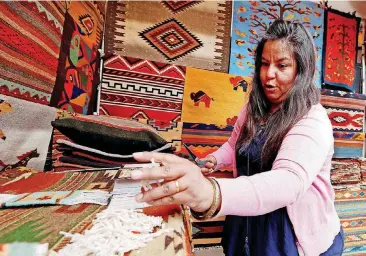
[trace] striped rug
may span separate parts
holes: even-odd
[[[60,1],[1,1],[0,8],[0,93],[38,103],[48,105],[55,82],[62,35],[63,31],[64,17],[66,10]]]
[[[345,247],[343,255],[352,255],[357,256],[366,255],[366,190],[353,191],[349,191],[338,191],[336,194],[336,201],[335,203],[336,209],[341,220],[341,223],[345,233]]]

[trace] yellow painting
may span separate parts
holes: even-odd
[[[251,78],[249,77],[233,75],[211,71],[202,70],[193,68],[188,68],[187,67],[182,110],[182,122],[213,124],[221,126],[232,125],[232,120],[235,120],[241,109],[248,101],[251,88]]]

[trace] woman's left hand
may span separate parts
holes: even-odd
[[[168,154],[152,152],[133,153],[134,158],[138,161],[143,162],[149,162],[152,158],[156,162],[161,164],[163,166],[150,168],[145,168],[138,170],[132,172],[131,177],[134,180],[159,180],[164,179],[164,183],[160,186],[136,195],[136,201],[141,202],[146,202],[151,205],[180,204],[188,206],[193,210],[199,212],[203,212],[209,209],[213,201],[213,195],[214,191],[210,181],[203,176],[199,167],[188,160],[179,157],[172,154]]]

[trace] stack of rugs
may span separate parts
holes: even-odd
[[[61,112],[58,119],[51,123],[54,128],[54,132],[52,142],[52,171],[58,171],[75,170],[91,168],[120,167],[126,164],[135,162],[131,153],[145,151],[172,152],[172,145],[163,138],[152,128],[135,121],[125,119],[99,116],[92,116],[70,115],[66,112]]]
[[[6,96],[0,94],[1,134],[0,159],[0,255],[45,255],[45,249],[58,252],[70,243],[70,238],[59,233],[62,232],[83,234],[93,226],[98,214],[105,210],[111,198],[115,180],[125,178],[124,173],[120,168],[106,171],[80,171],[82,168],[117,167],[122,167],[133,160],[131,153],[138,151],[155,150],[165,152],[174,150],[153,128],[137,122],[118,118],[86,116],[76,114]],[[152,216],[162,216],[164,227],[175,230],[163,234],[148,243],[146,247],[132,251],[127,255],[135,255],[140,252],[144,255],[192,255],[188,212],[176,204],[165,207],[147,207],[142,210],[144,214]],[[48,167],[51,172],[41,172]],[[79,171],[72,173],[70,169]]]
[[[345,233],[345,247],[343,255],[365,255],[366,251],[366,197],[366,161],[362,158],[364,145],[365,135],[363,128],[364,124],[366,96],[359,94],[334,90],[329,90],[323,89],[321,92],[321,102],[327,112],[333,128],[334,144],[334,153],[332,161],[331,174],[331,182],[336,193],[336,198],[335,205]]]
[[[331,181],[336,193],[336,199],[335,204],[337,212],[341,220],[341,224],[345,233],[345,244],[344,255],[364,255],[366,252],[366,174],[366,159],[362,158],[346,158],[342,159],[333,159],[331,173]]]

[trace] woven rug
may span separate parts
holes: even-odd
[[[325,89],[321,91],[321,103],[325,108],[327,112],[333,128],[333,133],[335,141],[335,151],[334,158],[361,157],[364,143],[364,138],[363,127],[365,111],[365,96],[363,95]]]
[[[355,159],[334,159],[331,163],[331,182],[335,190],[355,190],[360,189],[361,175],[361,164],[359,160]]]
[[[361,180],[360,185],[362,189],[366,189],[366,158],[359,158],[358,161],[360,162],[361,174]]]
[[[220,73],[212,71],[201,70],[193,68],[187,68],[184,92],[182,114],[182,122],[210,124],[226,126],[227,125],[233,125],[242,107],[248,102],[251,89],[251,79],[248,77],[243,77]]]
[[[44,256],[48,255],[48,244],[32,243],[20,243],[14,242],[16,243],[8,243],[0,244],[0,256],[16,256],[20,255],[37,256]]]
[[[323,74],[326,87],[328,86],[332,86],[345,89],[351,91],[355,91],[354,84],[356,70],[357,52],[357,44],[359,24],[361,19],[346,13],[330,9],[326,13],[326,33],[324,43],[325,48],[324,61],[324,70]]]
[[[221,242],[223,235],[223,231],[225,219],[225,216],[212,220],[208,221],[202,221],[192,220],[192,230],[193,228],[192,242],[195,249],[199,249],[210,248],[221,246]]]
[[[55,120],[56,116],[56,109],[48,106],[44,106],[39,104],[3,95],[0,95],[0,132],[1,136],[0,149],[0,170],[8,169],[19,167],[27,167],[32,168],[37,171],[43,171],[47,155],[49,142],[51,141],[52,131],[51,121]]]
[[[55,206],[11,209],[4,209],[0,211],[0,243],[11,243],[16,241],[27,242],[49,243],[49,248],[56,251],[64,247],[71,240],[60,235],[60,231],[75,233],[82,233],[92,225],[92,221],[97,213],[105,209],[105,207],[87,204],[81,204],[73,206]],[[86,189],[90,190],[97,189],[112,190],[115,178],[119,176],[119,172],[113,171],[106,172],[70,173],[30,173],[26,177],[24,172],[18,169],[14,169],[1,173],[0,182],[9,179],[7,183],[0,186],[0,192],[5,191],[21,192],[44,191],[64,191],[76,189]],[[136,252],[132,252],[128,255],[136,255],[143,251],[143,255],[192,255],[192,250],[189,237],[190,231],[190,223],[186,213],[178,206],[170,205],[172,206],[154,207],[143,208],[143,212],[149,215],[162,216],[165,221],[167,226],[175,229],[174,233],[169,233],[155,239],[149,243],[147,247],[143,248]]]
[[[141,119],[137,119],[138,122],[148,125],[155,129],[167,142],[172,144],[172,148],[173,146],[175,148],[175,152],[181,152],[182,132],[183,126],[183,122],[165,121],[153,120]]]
[[[59,234],[60,231],[73,232],[82,232],[90,226],[92,221],[97,213],[103,210],[105,206],[85,204],[70,206],[49,206],[29,208],[5,209],[0,211],[0,243],[11,243],[16,241],[27,242],[31,242],[48,243],[50,249],[56,249],[64,246],[67,242],[63,236]]]
[[[72,1],[66,5],[68,12],[65,17],[64,30],[59,60],[57,77],[50,104],[52,106],[73,112],[85,114],[92,114],[95,108],[97,86],[99,83],[99,66],[100,56],[98,50],[102,35],[102,31],[104,24],[104,18],[98,9],[98,6],[92,2],[80,2]]]
[[[87,172],[78,172],[56,173],[48,172],[36,173],[20,168],[14,168],[1,172],[0,179],[0,193],[10,193],[15,194],[39,192],[64,191],[87,190],[96,190],[113,191],[114,179],[119,177],[121,175],[121,171],[109,171]]]
[[[333,132],[334,142],[334,153],[333,157],[336,158],[361,157],[363,154],[363,149],[365,137],[365,133],[361,132],[341,132],[335,131]]]
[[[145,120],[138,121],[114,117],[104,116],[91,116],[71,115],[66,112],[60,112],[59,118],[61,119],[53,123],[55,127],[49,151],[50,164],[47,165],[47,170],[60,171],[99,167],[114,167],[136,162],[130,152],[146,151],[173,152],[172,146],[179,147],[179,143],[181,135],[181,124],[166,122],[157,122],[151,121],[151,125]],[[69,122],[74,120],[78,122]],[[161,135],[165,133],[165,137]],[[88,140],[93,137],[93,140]]]
[[[235,121],[234,119],[232,125],[222,126],[201,124],[199,123],[183,123],[182,138],[182,142],[194,153],[197,158],[202,158],[212,153],[217,150],[228,140],[231,135],[233,128]],[[215,173],[214,172],[213,176],[219,178],[232,178],[232,167],[226,167]],[[181,157],[189,158],[193,161],[194,159],[191,158],[186,148],[183,145],[181,151]]]
[[[349,191],[340,191],[336,192],[336,197],[335,206],[338,214],[341,220],[341,224],[344,230],[345,234],[345,247],[344,251],[342,255],[356,255],[358,256],[366,254],[366,190],[354,191]]]
[[[0,7],[0,93],[34,102],[48,105],[50,101],[51,95],[55,82],[62,36],[65,10],[60,2],[54,1],[1,1]]]
[[[147,60],[118,56],[112,56],[104,62],[99,114],[132,118],[167,121],[179,121],[181,118],[181,113],[185,75],[185,67],[181,66],[156,62]]]
[[[230,1],[127,1],[120,2],[108,1],[105,37],[105,51],[124,56],[132,56],[137,58],[163,62],[168,62],[184,66],[227,72],[229,60],[229,46],[231,15],[232,10]]]
[[[227,141],[231,134],[233,129],[233,125],[236,120],[233,120],[232,125],[224,126],[209,125],[197,123],[183,123],[182,141],[198,158],[202,158],[215,151],[223,144]],[[208,221],[199,221],[192,219],[193,231],[192,241],[195,248],[202,248],[220,246],[221,242],[223,227],[225,217]],[[232,169],[231,167],[227,167],[215,172],[210,176],[218,178],[233,178]],[[181,151],[181,156],[188,158],[193,161],[186,148],[183,145]]]
[[[309,1],[241,1],[235,0],[232,23],[232,32],[230,58],[230,64],[229,73],[246,76],[251,76],[254,72],[254,62],[255,50],[259,41],[271,22],[276,19],[281,19],[300,23],[304,24],[312,35],[316,46],[316,71],[314,79],[316,86],[321,88],[322,57],[324,23],[324,11],[321,6],[316,3]]]

